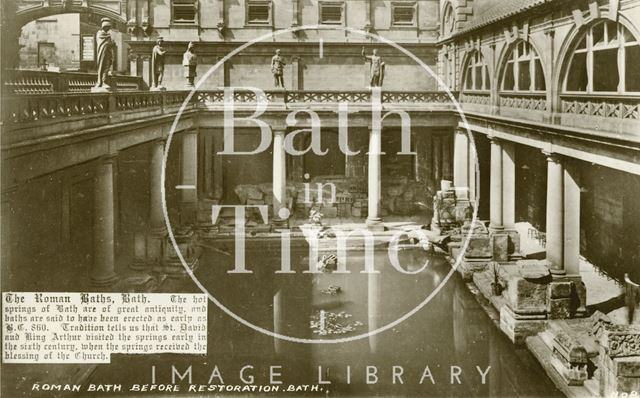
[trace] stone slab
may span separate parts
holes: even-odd
[[[546,328],[546,320],[542,319],[519,319],[513,311],[507,306],[503,306],[500,311],[500,328],[514,344],[519,345],[524,344],[527,337],[538,334]]]

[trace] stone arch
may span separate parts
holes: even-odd
[[[126,24],[127,0],[122,0],[118,2],[103,0],[93,0],[88,3],[83,1],[73,0],[64,0],[36,3],[22,0],[2,1],[0,6],[2,7],[2,28],[0,32],[0,38],[3,44],[0,57],[2,61],[0,67],[4,69],[11,67],[19,48],[18,42],[21,29],[25,24],[47,16],[74,13],[89,13],[110,18],[118,31],[126,32]],[[82,4],[90,4],[85,6]]]
[[[495,83],[495,79],[494,72],[490,64],[486,60],[484,52],[479,48],[474,48],[468,51],[465,51],[461,65],[459,74],[460,76],[459,91],[462,92],[466,90],[466,82],[468,70],[468,64],[472,60],[474,56],[479,55],[483,62],[486,69],[483,79],[488,80],[485,85],[487,87],[483,91],[489,92],[495,86],[491,83]]]
[[[94,5],[88,6],[77,5],[72,2],[61,2],[61,5],[34,7],[27,8],[21,10],[18,1],[18,6],[14,13],[16,17],[14,21],[13,27],[18,29],[30,22],[44,17],[62,14],[79,13],[79,14],[88,13],[98,15],[102,17],[110,18],[120,31],[126,32],[126,14],[123,10],[119,13],[113,9],[108,9],[104,7],[99,7]],[[126,9],[126,0],[121,0],[121,9]]]
[[[527,43],[540,59],[546,90],[544,91],[548,92],[550,85],[550,78],[548,74],[548,65],[544,62],[545,58],[534,41],[530,37],[526,40],[522,38],[517,38],[503,48],[498,57],[498,61],[496,64],[496,73],[494,73],[494,85],[495,89],[498,94],[503,91],[502,86],[507,62],[515,49],[521,43]]]
[[[556,91],[556,98],[564,92],[564,82],[573,57],[574,51],[579,44],[582,37],[594,26],[601,23],[613,20],[606,18],[594,18],[579,26],[574,25],[571,31],[566,35],[558,53],[558,57],[554,68],[555,72],[551,79],[552,86]],[[631,20],[621,13],[614,22],[621,25],[625,28],[640,42],[640,26],[636,26]]]
[[[440,9],[440,32],[442,37],[448,37],[453,35],[460,30],[464,28],[467,22],[471,20],[473,13],[473,0],[445,0]],[[450,29],[446,29],[446,22],[450,17],[451,25]]]
[[[440,20],[441,27],[440,29],[442,37],[447,37],[455,33],[456,29],[456,18],[453,6],[451,1],[446,1],[442,9],[441,16],[441,22]]]

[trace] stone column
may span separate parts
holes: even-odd
[[[468,176],[469,196],[472,201],[476,202],[477,206],[476,195],[477,190],[476,181],[476,169],[478,160],[475,145],[472,145],[471,142],[468,148]]]
[[[469,140],[465,131],[457,128],[454,133],[454,159],[453,182],[455,187],[469,187],[469,181],[468,177],[469,169]]]
[[[366,223],[370,227],[380,226],[382,221],[380,214],[381,190],[381,129],[371,129],[369,139],[368,166],[368,214]]]
[[[165,139],[159,139],[151,143],[150,153],[150,184],[149,189],[150,193],[149,212],[149,232],[146,239],[146,262],[142,264],[145,265],[149,262],[156,263],[162,259],[162,249],[166,234],[166,225],[162,208],[162,184],[161,179],[163,164],[164,149]]]
[[[223,148],[223,137],[222,130],[214,132],[213,143],[214,148],[213,159],[213,198],[220,202],[222,199],[224,191],[223,188],[223,159],[219,152],[221,152]]]
[[[564,168],[562,160],[557,154],[547,153],[547,198],[546,221],[546,258],[550,262],[551,272],[555,274],[565,274],[563,263],[564,254],[563,249],[564,223]]]
[[[133,54],[129,56],[130,70],[130,72],[129,70],[131,76],[138,76],[139,71],[138,68],[138,56]]]
[[[291,82],[290,84],[291,90],[299,90],[301,85],[300,78],[300,57],[296,56],[293,56],[291,62]],[[297,3],[297,0],[294,2]]]
[[[513,143],[504,141],[501,142],[502,152],[502,211],[503,225],[505,229],[515,230],[515,147]]]
[[[503,167],[501,142],[497,139],[492,137],[490,139],[491,143],[490,194],[490,227],[494,230],[499,230],[503,229],[503,196],[502,165]]]
[[[151,143],[150,176],[150,205],[149,224],[150,228],[153,233],[162,233],[166,232],[166,228],[162,206],[162,190],[161,179],[163,163],[164,149],[165,139],[159,139]]]
[[[442,173],[442,148],[441,137],[435,134],[432,139],[433,149],[433,167],[434,185],[436,191],[440,190],[441,182],[443,178]]]
[[[280,211],[287,208],[286,197],[286,154],[284,145],[284,141],[286,132],[283,130],[274,130],[273,149],[273,215],[274,219],[282,219],[280,218],[286,214],[281,214]],[[283,219],[287,219],[289,217],[282,217]]]
[[[144,55],[140,57],[142,61],[141,75],[142,77],[144,82],[149,86],[151,85],[151,73],[150,56],[146,55]]]
[[[204,157],[203,162],[203,177],[204,189],[203,191],[205,198],[210,199],[214,197],[214,186],[213,182],[214,178],[213,171],[213,137],[210,132],[203,135],[203,145],[204,143],[203,154]]]
[[[579,168],[573,163],[569,162],[565,162],[564,175],[564,206],[563,219],[564,223],[563,258],[564,271],[569,276],[577,276],[580,274],[579,269],[580,247],[580,197],[581,193],[579,183]]]
[[[198,135],[196,130],[188,131],[183,134],[181,158],[181,185],[183,185],[181,192],[181,223],[186,224],[194,223],[197,209],[197,159],[198,151],[197,147],[198,141]]]
[[[99,286],[108,286],[115,282],[117,276],[114,270],[115,266],[115,225],[114,218],[115,214],[114,185],[114,170],[115,156],[107,156],[99,160],[94,181],[94,263],[93,268],[90,273],[90,277],[93,284]]]
[[[452,165],[451,157],[452,155],[451,151],[453,142],[451,135],[447,134],[442,136],[442,180],[450,180],[453,178]]]

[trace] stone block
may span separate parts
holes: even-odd
[[[352,210],[351,203],[337,203],[336,207],[337,209],[338,217],[350,217],[352,212]]]
[[[474,260],[465,258],[461,261],[456,270],[461,275],[464,280],[468,281],[472,280],[473,276],[476,272],[482,272],[487,269],[488,261],[484,260]]]
[[[358,207],[352,207],[351,211],[351,215],[354,217],[358,217],[359,218],[364,217],[365,213],[362,212],[362,208]]]
[[[473,235],[469,238],[469,242],[465,254],[465,258],[491,258],[492,256],[490,238],[488,234],[484,234],[480,235]]]
[[[640,357],[636,356],[620,358],[610,358],[605,355],[600,362],[600,390],[601,396],[609,397],[610,396],[619,396],[623,393],[629,394],[640,391],[640,375],[638,367],[640,363]]]
[[[539,333],[546,329],[546,321],[543,319],[535,319],[519,317],[507,306],[503,306],[500,311],[500,328],[515,345],[523,345],[527,337],[538,334]]]
[[[567,298],[571,298],[572,286],[572,282],[566,281],[560,282],[553,282],[549,284],[549,299]]]
[[[239,185],[235,187],[234,191],[239,198],[244,205],[248,199],[259,200],[263,199],[263,194],[259,187],[255,185],[246,184],[244,185]]]
[[[507,234],[509,239],[507,247],[509,256],[510,255],[519,254],[520,252],[520,238],[519,234],[516,230],[508,229],[507,229],[502,232],[506,234]]]
[[[495,232],[491,234],[491,246],[492,260],[500,262],[507,262],[509,259],[509,253],[508,249],[509,241],[509,235]]]
[[[336,207],[325,207],[323,206],[321,210],[321,212],[324,216],[326,218],[335,218],[338,216],[338,212]]]
[[[547,310],[547,287],[546,283],[542,283],[530,281],[520,276],[513,277],[508,280],[507,293],[507,299],[509,307],[515,312],[521,314],[544,314]]]
[[[567,319],[571,318],[571,306],[572,302],[571,298],[558,298],[554,299],[549,299],[547,302],[547,313],[549,319]]]

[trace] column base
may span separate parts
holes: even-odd
[[[273,228],[277,228],[284,229],[289,228],[289,219],[286,219],[274,218],[271,220],[271,224]]]
[[[550,283],[547,300],[548,306],[547,311],[549,319],[566,319],[570,318],[583,317],[587,315],[586,300],[586,287],[579,275],[566,275],[552,274],[552,282]]]
[[[97,277],[91,277],[91,283],[93,286],[100,287],[107,287],[113,285],[119,278],[117,274],[113,273],[112,275],[108,275]]]
[[[180,224],[184,226],[187,225],[192,225],[196,223],[198,218],[198,206],[197,202],[182,202],[180,206]]]
[[[368,229],[372,231],[385,231],[385,227],[383,223],[381,218],[367,218],[366,223],[367,229]]]

